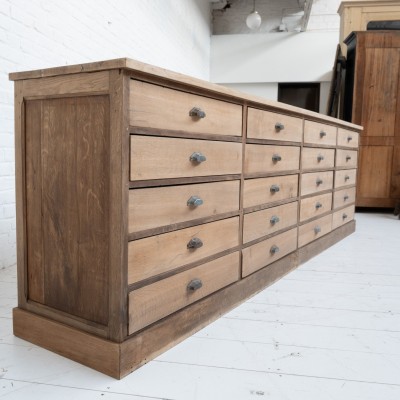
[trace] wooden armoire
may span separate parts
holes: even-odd
[[[351,33],[345,40],[345,44],[348,46],[344,101],[343,119],[363,126],[364,130],[360,137],[360,147],[356,207],[393,207],[400,198],[400,90],[399,82],[400,64],[400,31],[364,31]]]

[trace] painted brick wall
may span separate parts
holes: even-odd
[[[0,268],[14,264],[16,260],[16,246],[14,160],[13,83],[8,81],[8,73],[12,72],[123,57],[128,57],[186,74],[208,80],[209,76],[210,48],[210,7],[208,1],[201,0],[0,0]]]

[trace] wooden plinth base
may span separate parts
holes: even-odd
[[[270,265],[228,287],[217,292],[135,334],[122,343],[117,343],[106,340],[18,308],[13,309],[13,317],[14,335],[42,347],[106,374],[115,378],[120,379],[218,318],[245,300],[273,283],[301,264],[334,244],[355,231],[355,221],[352,221]]]

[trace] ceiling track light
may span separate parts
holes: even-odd
[[[246,19],[246,25],[247,25],[249,29],[254,30],[258,29],[260,26],[262,21],[261,17],[255,8],[255,0],[254,0],[252,13],[249,14]]]

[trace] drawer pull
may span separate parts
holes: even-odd
[[[348,218],[348,216],[345,212],[342,216],[343,221],[344,220]]]
[[[272,225],[273,225],[279,222],[280,220],[281,219],[277,216],[275,215],[271,217],[270,222]]]
[[[194,237],[188,242],[187,247],[189,249],[195,249],[199,248],[203,246],[203,243],[201,239],[196,237]]]
[[[273,255],[279,252],[279,247],[275,245],[273,245],[270,249],[270,253]]]
[[[282,157],[278,154],[274,154],[272,157],[272,161],[275,162],[277,162],[282,160]]]
[[[270,192],[273,193],[275,193],[280,191],[280,187],[277,185],[272,185],[270,188]]]
[[[187,206],[193,207],[197,207],[203,204],[203,200],[199,197],[197,196],[191,196],[187,202]]]
[[[346,162],[350,160],[351,160],[351,156],[346,156]]]
[[[321,227],[317,225],[317,226],[314,227],[314,231],[316,235],[317,234],[321,232]]]
[[[202,153],[198,152],[194,152],[190,157],[190,161],[196,163],[201,163],[207,160],[206,159],[206,158]]]
[[[193,107],[189,112],[189,116],[199,118],[204,118],[206,117],[206,113],[198,107]]]
[[[343,199],[345,200],[343,201],[347,201],[349,198],[348,194],[347,196],[346,194]]]
[[[320,131],[320,138],[322,138],[326,136],[327,135],[325,131]]]
[[[346,181],[350,179],[350,176],[346,175],[344,179]]]
[[[319,178],[317,178],[316,183],[317,186],[321,185],[323,182],[323,180]]]
[[[315,206],[315,207],[317,210],[323,206],[320,202],[317,202]]]
[[[352,136],[348,136],[347,139],[348,143],[349,142],[352,140]]]
[[[282,123],[278,122],[275,124],[275,130],[279,132],[279,131],[284,129],[284,125]]]
[[[189,292],[193,292],[199,289],[203,286],[202,283],[203,282],[199,279],[194,279],[187,285],[187,289]]]
[[[320,162],[324,160],[324,156],[322,155],[318,155],[317,159],[319,163]]]

